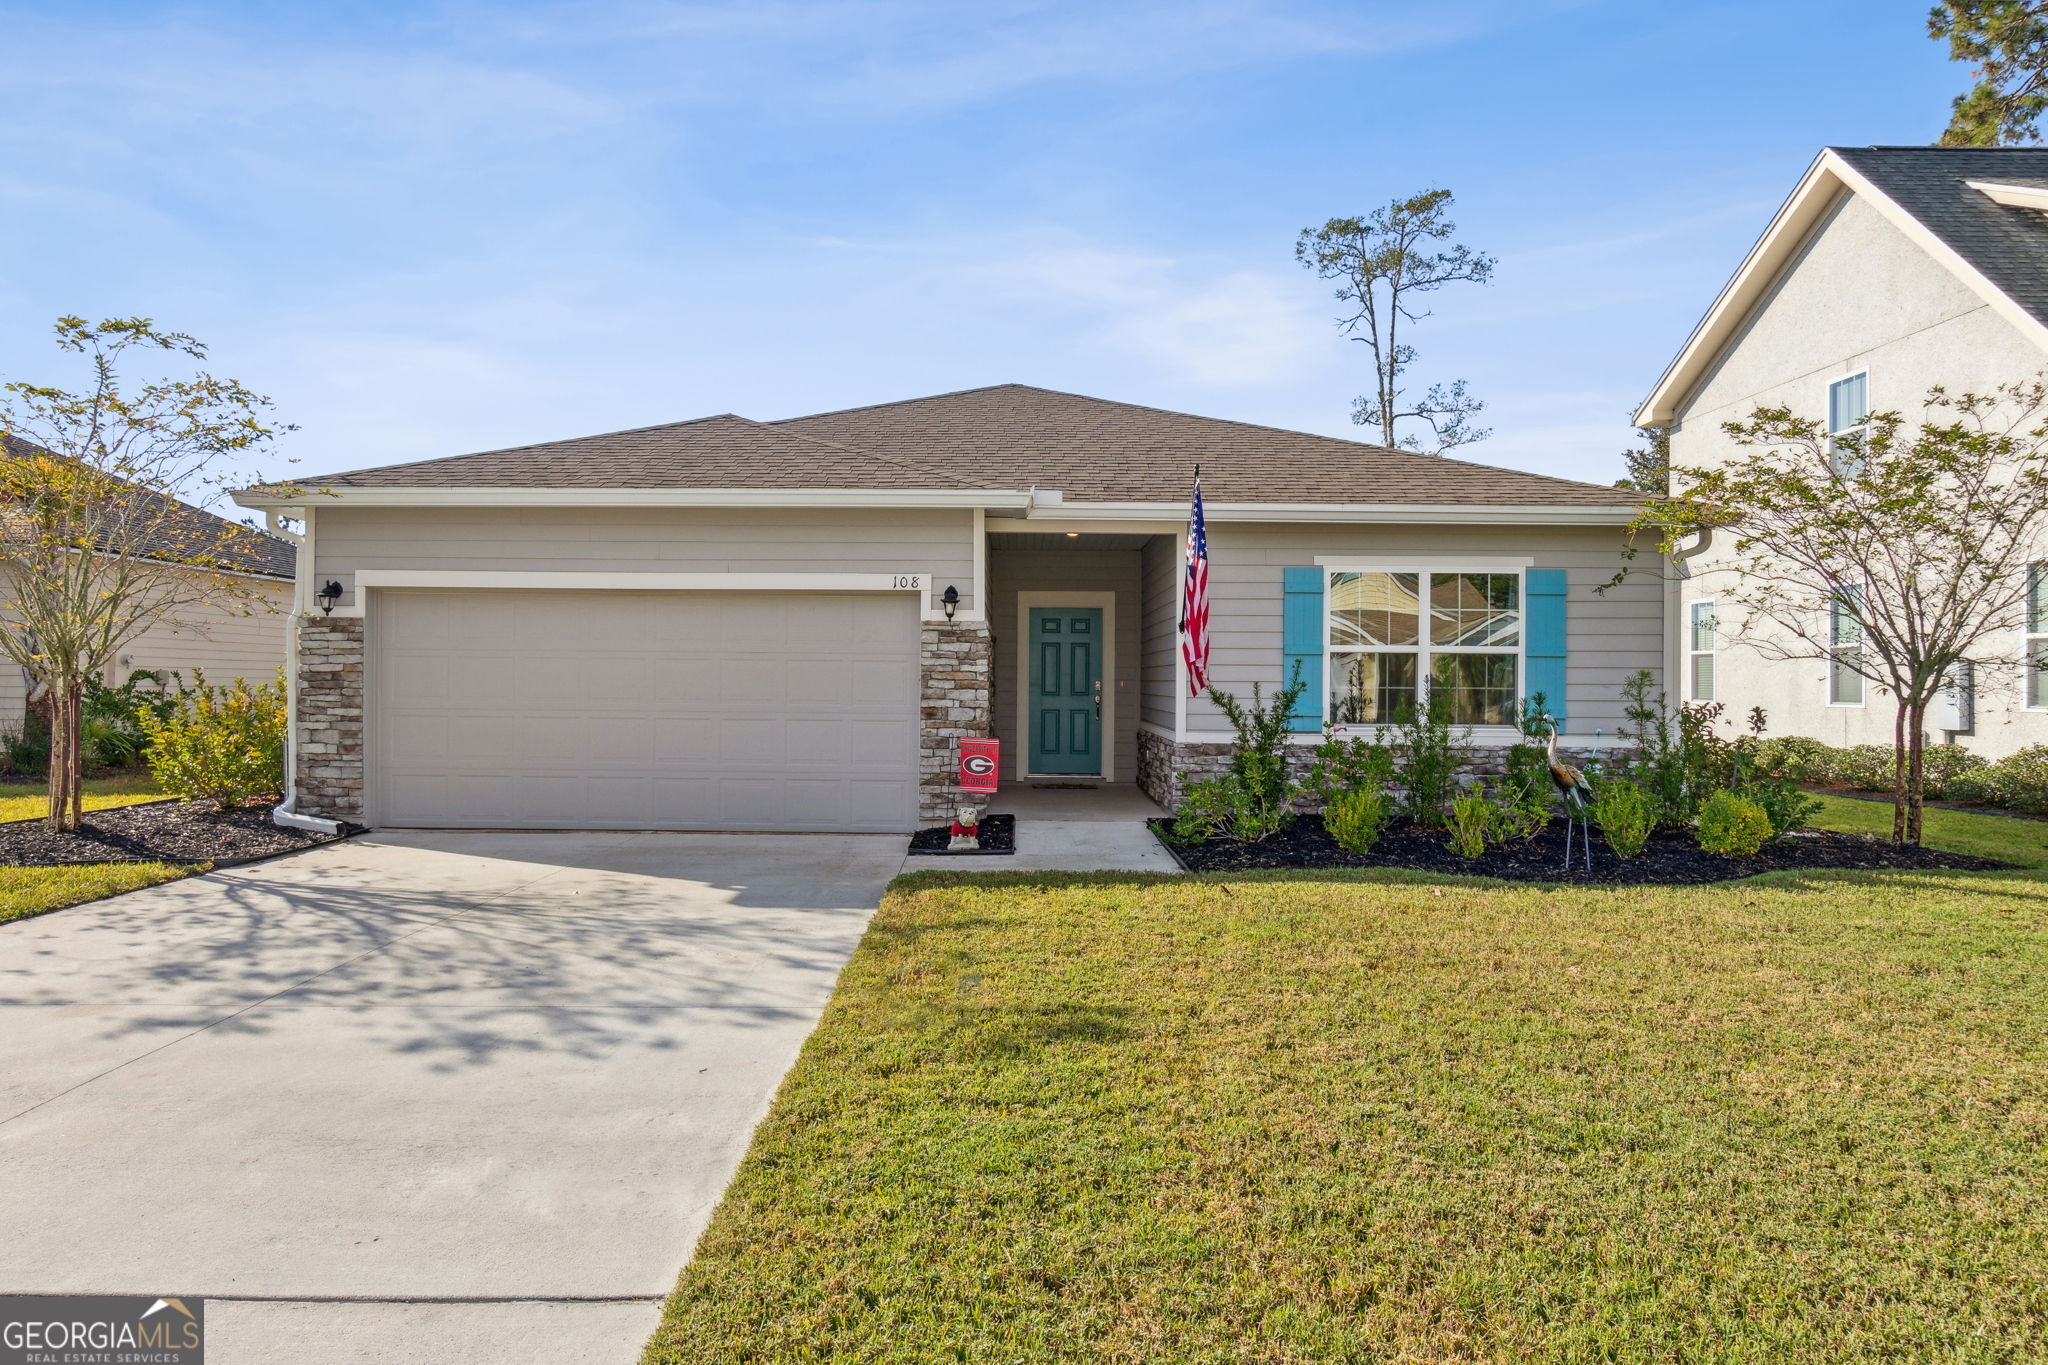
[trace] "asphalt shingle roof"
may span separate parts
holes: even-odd
[[[1192,415],[1012,383],[803,417],[761,423],[730,414],[652,427],[302,479],[305,487],[754,489],[1061,490],[1069,501],[1157,502],[1183,499],[1195,464],[1201,463],[1205,495],[1216,502],[1626,506],[1636,499],[1622,490],[1317,435]]]
[[[1924,146],[1834,147],[1831,149],[2035,318],[2048,325],[2048,217],[2034,210],[1998,204],[1966,184],[1973,180],[2048,189],[2048,147],[1966,148]]]

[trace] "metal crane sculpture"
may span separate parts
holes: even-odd
[[[1554,723],[1549,726],[1546,750],[1548,771],[1563,800],[1567,822],[1567,841],[1565,853],[1565,868],[1570,869],[1572,862],[1573,832],[1575,825],[1583,843],[1586,868],[1590,875],[1592,869],[1589,809],[1593,794],[1590,784],[1580,769],[1557,758],[1558,729]]]

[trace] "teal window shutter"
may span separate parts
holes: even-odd
[[[1323,727],[1325,687],[1323,673],[1325,646],[1325,571],[1319,566],[1283,568],[1283,686],[1293,680],[1297,666],[1306,689],[1288,718],[1290,731],[1318,733]]]
[[[1567,648],[1567,572],[1561,568],[1532,568],[1525,572],[1526,668],[1524,698],[1532,698],[1538,693],[1543,693],[1547,710],[1561,724],[1566,720]]]

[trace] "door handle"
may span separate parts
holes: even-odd
[[[1101,719],[1102,688],[1102,682],[1098,679],[1094,685],[1094,715],[1097,720]]]

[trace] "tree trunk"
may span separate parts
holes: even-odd
[[[1909,726],[1908,798],[1906,842],[1916,847],[1921,843],[1924,805],[1924,750],[1925,742],[1924,721],[1927,703],[1920,701],[1911,706],[1908,718]]]
[[[1909,704],[1902,698],[1898,703],[1895,712],[1894,739],[1894,823],[1892,838],[1894,845],[1907,842],[1909,770],[1907,728]]]
[[[70,682],[53,685],[50,690],[51,740],[48,779],[48,809],[47,822],[52,829],[66,832],[77,829],[82,817],[82,756],[79,743],[82,683]]]

